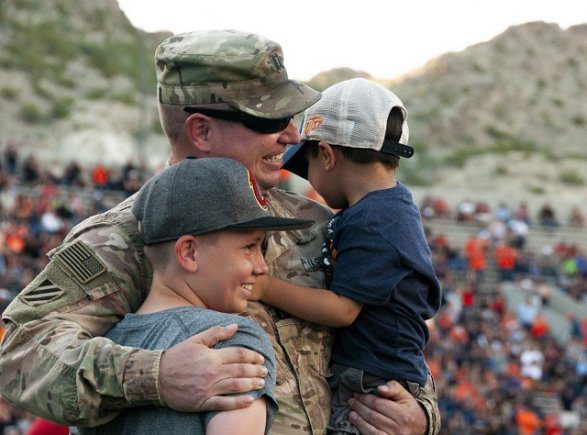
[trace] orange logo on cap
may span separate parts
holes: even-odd
[[[259,189],[255,179],[251,171],[247,170],[248,176],[249,187],[250,187],[258,204],[262,209],[266,211],[267,209],[267,200],[262,194]]]
[[[308,118],[304,123],[303,134],[308,136],[310,132],[321,127],[323,122],[323,118],[321,116],[317,115],[313,115],[309,117]]]

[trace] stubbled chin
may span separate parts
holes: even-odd
[[[266,194],[269,190],[275,187],[279,184],[280,179],[278,176],[275,180],[269,181],[265,181],[257,180],[260,189],[262,194]]]
[[[280,170],[273,171],[265,171],[259,174],[255,174],[255,178],[260,189],[262,193],[266,193],[268,190],[277,186],[281,179]]]

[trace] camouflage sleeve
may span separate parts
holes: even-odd
[[[440,433],[441,423],[440,412],[438,406],[438,402],[436,388],[434,380],[431,374],[429,373],[428,379],[424,388],[420,388],[420,394],[416,399],[417,401],[423,409],[426,415],[428,423],[428,429],[426,433],[428,435],[436,435]]]
[[[7,327],[0,350],[0,391],[12,403],[35,414],[63,424],[92,425],[102,424],[117,416],[117,409],[144,404],[160,404],[157,382],[161,352],[146,351],[116,345],[102,336],[128,312],[136,310],[143,299],[149,277],[136,229],[136,223],[129,219],[128,207],[94,218],[75,229],[60,247],[50,254],[50,261],[44,270],[23,290],[5,311],[4,317]]]

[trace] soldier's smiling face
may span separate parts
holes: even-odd
[[[212,154],[217,157],[231,158],[240,161],[253,173],[261,189],[265,191],[274,187],[279,183],[282,163],[282,157],[287,145],[298,143],[301,139],[293,119],[283,131],[275,133],[262,133],[252,130],[237,122],[228,123],[215,120],[221,124],[215,133]]]

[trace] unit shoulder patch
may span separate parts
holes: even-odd
[[[38,306],[55,300],[62,296],[65,292],[65,290],[61,289],[48,279],[46,279],[38,286],[33,288],[29,291],[22,294],[21,297],[22,300],[31,306]]]

